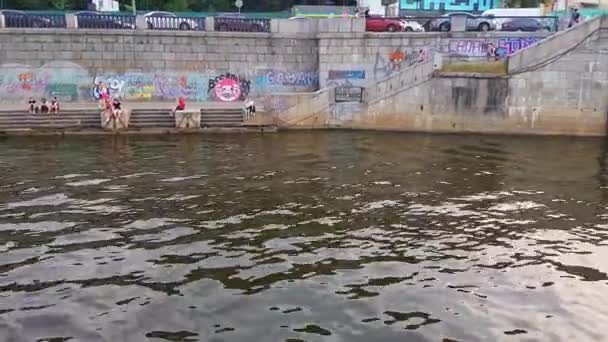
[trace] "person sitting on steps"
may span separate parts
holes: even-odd
[[[49,113],[49,109],[50,109],[49,105],[47,102],[46,98],[42,98],[41,101],[40,108],[40,112],[41,114],[45,114]]]
[[[174,116],[177,111],[184,111],[186,108],[186,102],[184,97],[179,97],[177,101],[177,106],[172,110],[171,115],[173,115]]]
[[[59,112],[60,108],[60,106],[57,97],[53,97],[53,98],[51,101],[50,108],[50,112],[53,113],[57,114]]]

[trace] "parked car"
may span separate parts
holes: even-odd
[[[431,20],[430,25],[430,29],[433,31],[442,31],[444,32],[451,31],[451,21],[453,17],[458,16],[466,16],[466,31],[486,31],[495,30],[496,26],[493,21],[491,17],[478,17],[466,12],[455,12],[453,13],[446,14],[436,19]]]
[[[543,29],[542,25],[540,21],[532,18],[516,18],[502,23],[501,31],[522,31],[533,32],[538,31]]]
[[[75,14],[79,28],[95,28],[118,29],[134,29],[135,27],[134,17],[114,15],[110,15],[102,13],[91,11],[80,11]]]
[[[242,14],[234,13],[220,13],[214,18],[215,24],[215,31],[228,31],[251,32],[264,32],[269,31],[269,27],[264,27],[264,21],[260,20],[251,19]]]
[[[52,21],[48,18],[41,17],[28,14],[22,11],[14,10],[0,10],[0,15],[4,16],[5,26],[14,28],[19,27],[39,28],[46,27],[53,27]]]
[[[417,21],[405,19],[402,19],[406,26],[405,31],[412,32],[425,32],[425,28],[419,23]]]
[[[144,16],[146,21],[148,29],[168,29],[191,30],[198,30],[200,25],[199,22],[193,19],[183,18],[178,18],[176,14],[169,12],[157,11],[145,13]]]
[[[366,17],[366,31],[377,32],[398,32],[406,30],[406,26],[405,22],[397,18],[389,18],[378,16],[371,15]]]

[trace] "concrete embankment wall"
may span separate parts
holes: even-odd
[[[536,134],[605,135],[608,109],[608,20],[604,18],[586,23],[551,39],[547,44],[559,44],[549,49],[542,43],[516,54],[508,61],[511,74],[506,76],[496,76],[464,74],[447,74],[437,73],[430,79],[414,86],[405,86],[384,95],[380,92],[374,92],[366,106],[359,106],[355,115],[349,115],[338,124],[342,127],[437,132],[467,132]],[[344,104],[336,104],[337,112],[344,112]]]
[[[316,37],[304,35],[253,33],[135,31],[66,29],[62,30],[2,29],[0,33],[0,101],[9,102],[22,101],[30,96],[38,97],[57,95],[64,101],[94,101],[94,84],[100,81],[110,85],[112,96],[119,96],[125,100],[173,100],[181,95],[192,101],[232,101],[242,99],[246,96],[275,92],[310,92],[318,89],[318,43]]]
[[[128,101],[172,101],[180,95],[191,101],[237,101],[250,96],[266,102],[269,94],[311,93],[330,85],[363,85],[392,75],[427,58],[434,52],[439,51],[453,57],[479,59],[485,58],[489,44],[495,44],[507,55],[535,43],[548,34],[524,33],[365,33],[362,19],[319,19],[301,23],[292,20],[275,22],[271,33],[203,32],[169,32],[146,30],[95,30],[73,29],[44,30],[36,29],[0,29],[0,102],[22,102],[31,96],[36,98],[57,96],[63,101],[93,101],[95,97],[95,83],[100,81],[110,85],[111,94]]]
[[[346,85],[363,86],[375,81],[384,79],[429,58],[436,53],[442,54],[445,61],[452,60],[460,61],[464,60],[476,62],[488,60],[488,50],[492,45],[497,49],[500,55],[506,57],[536,44],[552,34],[543,32],[464,32],[442,33],[428,32],[430,33],[385,33],[365,34],[325,33],[319,35],[319,75],[321,87]]]

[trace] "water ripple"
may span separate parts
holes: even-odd
[[[250,341],[488,341],[514,339],[562,341],[599,341],[605,339],[608,302],[604,294],[608,279],[608,178],[605,143],[591,139],[436,136],[379,133],[301,132],[275,135],[150,137],[4,139],[0,144],[0,341]]]

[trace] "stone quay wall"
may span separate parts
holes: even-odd
[[[64,101],[92,101],[97,96],[95,86],[100,81],[110,86],[111,94],[127,100],[173,101],[180,95],[192,101],[235,101],[250,96],[274,92],[310,92],[318,89],[318,43],[316,37],[303,35],[252,33],[139,31],[66,29],[58,30],[14,29],[2,29],[0,33],[0,102],[19,102],[31,97],[57,96]]]
[[[331,85],[347,85],[364,86],[427,59],[432,53],[439,52],[453,58],[486,59],[489,44],[497,46],[507,55],[536,43],[548,34],[488,33],[465,32],[455,33],[365,33],[362,19],[318,19],[306,21],[294,20],[273,21],[273,33],[198,32],[143,30],[39,29],[0,29],[0,102],[22,102],[31,96],[36,98],[56,96],[63,101],[93,101],[99,95],[95,85],[101,82],[110,86],[111,94],[128,101],[172,101],[181,95],[191,101],[237,101],[249,97],[263,99],[270,94],[310,93]]]

